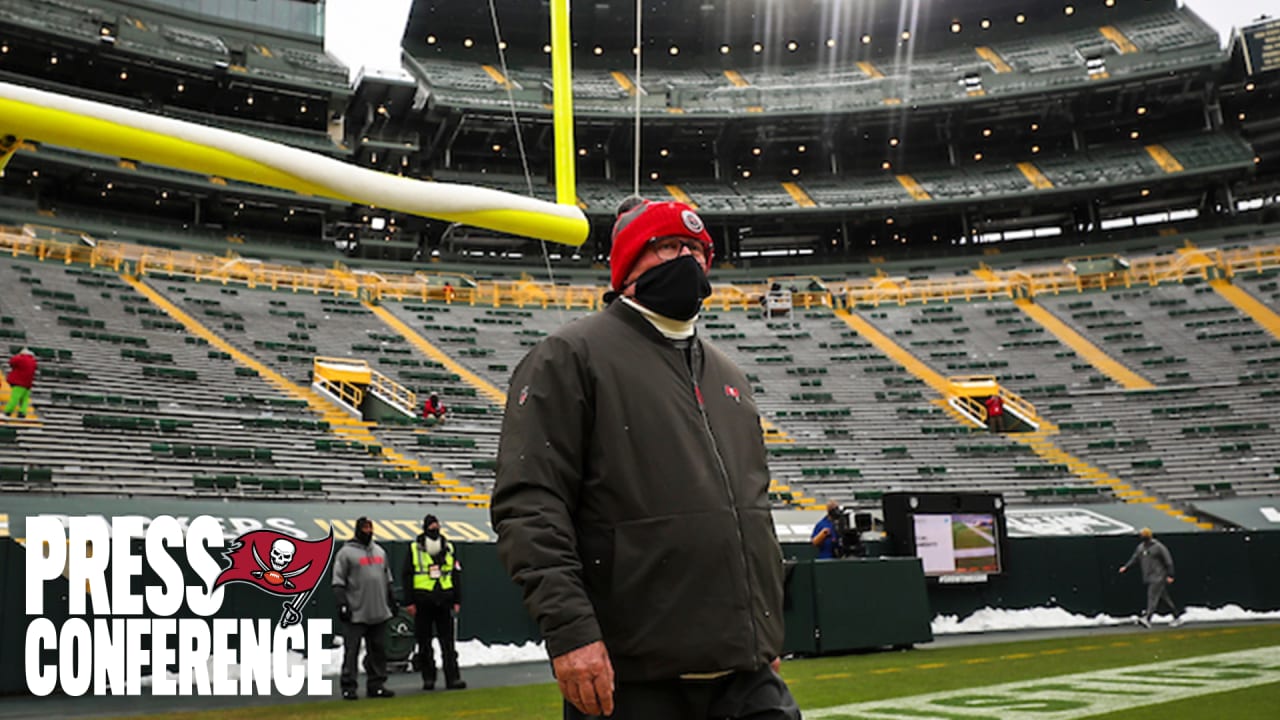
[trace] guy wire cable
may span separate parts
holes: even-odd
[[[528,160],[514,100],[513,84],[505,56],[505,50],[494,0],[488,0],[488,4],[502,73],[519,154],[521,161],[527,192],[530,197],[535,197]],[[545,240],[539,240],[542,256],[552,290],[556,289],[556,282]],[[558,321],[563,325],[565,321],[560,303],[556,303]]]
[[[641,99],[642,87],[641,82],[642,60],[642,13],[643,7],[642,0],[636,0],[635,8],[636,12],[635,25],[635,70],[634,93],[635,97],[634,110],[634,146],[633,193],[634,197],[640,197],[641,147]]]

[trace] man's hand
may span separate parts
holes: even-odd
[[[412,617],[416,617],[416,605],[411,603],[403,606],[408,615]]]
[[[603,641],[597,641],[551,659],[562,696],[582,713],[589,715],[611,715],[613,711],[614,672]]]
[[[455,603],[453,606],[453,612],[456,616],[460,611],[460,603]]]
[[[1127,566],[1121,566],[1119,569],[1119,573],[1124,574],[1127,570]]]
[[[775,674],[780,674],[781,657],[775,657],[770,663],[770,667]]]
[[[349,605],[343,604],[338,609],[339,619],[344,623],[349,623],[352,618],[352,613]]]
[[[1167,584],[1173,584],[1174,582],[1174,577],[1172,576],[1167,576],[1166,581],[1167,579]]]

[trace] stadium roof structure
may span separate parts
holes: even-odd
[[[889,57],[906,53],[936,51],[983,42],[1015,39],[1030,33],[1085,29],[1146,13],[1176,10],[1176,0],[1146,0],[1140,3],[1050,3],[1021,0],[988,0],[978,4],[964,0],[859,0],[853,3],[824,0],[642,0],[646,50],[658,50],[645,58],[653,65],[679,66],[714,58],[751,59],[770,64],[813,62],[816,58]],[[402,44],[412,54],[428,49],[443,56],[494,52],[492,21],[487,4],[455,0],[414,0]],[[571,6],[577,55],[584,61],[630,56],[635,41],[635,0],[597,0]],[[549,35],[548,3],[523,0],[495,0],[495,7],[513,58],[541,56]],[[680,53],[670,54],[670,46],[679,47]]]

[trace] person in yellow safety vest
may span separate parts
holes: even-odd
[[[441,535],[439,522],[435,515],[427,514],[423,521],[423,533],[419,534],[406,557],[403,576],[407,599],[415,619],[415,634],[418,645],[418,657],[423,679],[423,690],[434,690],[436,679],[436,667],[432,643],[433,637],[439,639],[446,689],[463,689],[467,685],[461,678],[455,643],[455,618],[460,609],[461,595],[461,566],[457,559],[453,544]]]

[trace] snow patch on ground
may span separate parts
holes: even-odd
[[[1127,625],[1135,624],[1138,616],[1115,617],[1103,614],[1093,616],[1074,614],[1061,608],[1047,607],[1014,610],[983,608],[962,619],[954,615],[939,615],[931,622],[934,635],[977,633],[1000,631],[1054,629]],[[1183,617],[1183,621],[1199,623],[1266,620],[1280,619],[1280,611],[1261,612],[1245,610],[1237,605],[1230,604],[1220,608],[1188,607]],[[1157,614],[1154,619],[1156,625],[1172,621],[1172,616]]]

